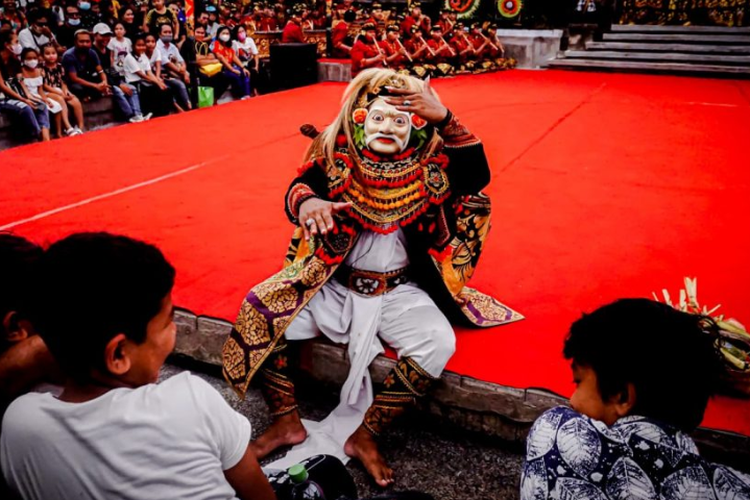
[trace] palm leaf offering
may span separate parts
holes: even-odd
[[[711,317],[719,328],[719,335],[716,341],[716,347],[721,354],[725,362],[727,370],[725,380],[734,390],[750,396],[750,335],[742,324],[734,319],[725,319],[724,314],[715,314],[721,305],[710,308],[700,305],[697,299],[697,278],[685,278],[684,279],[684,288],[680,290],[678,302],[674,303],[667,289],[662,290],[662,300],[653,292],[653,298],[683,312]]]

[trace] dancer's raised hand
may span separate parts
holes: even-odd
[[[444,120],[448,112],[447,108],[441,103],[432,89],[429,78],[424,81],[424,88],[422,92],[416,92],[406,89],[399,89],[392,87],[388,87],[389,92],[393,95],[385,98],[386,102],[391,105],[395,106],[398,110],[413,113],[419,116],[429,123],[435,125]]]
[[[303,230],[305,239],[309,239],[311,236],[319,233],[325,235],[334,228],[333,214],[350,207],[351,203],[332,202],[316,198],[311,198],[300,204],[298,219]]]

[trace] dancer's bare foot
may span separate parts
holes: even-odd
[[[393,475],[393,471],[387,464],[385,460],[379,451],[373,435],[361,425],[352,436],[350,436],[345,444],[345,453],[349,456],[358,459],[364,466],[374,479],[377,484],[382,487],[386,487],[394,482]]]
[[[250,447],[254,452],[259,461],[278,448],[285,446],[295,445],[304,441],[307,437],[307,433],[302,423],[298,411],[293,411],[292,413],[276,418],[265,432],[255,440],[250,443]]]

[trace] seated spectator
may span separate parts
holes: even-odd
[[[119,76],[115,73],[106,74],[101,61],[97,53],[101,53],[106,61],[111,62],[110,53],[105,44],[110,40],[106,37],[99,34],[99,43],[96,50],[92,48],[91,34],[85,30],[80,30],[76,32],[74,41],[75,47],[66,51],[63,57],[62,64],[70,91],[84,102],[86,102],[106,96],[113,96],[118,112],[128,121],[137,115],[131,105],[129,98],[126,94],[130,90],[126,83],[119,81]],[[115,81],[109,83],[109,76]]]
[[[156,48],[159,52],[161,59],[161,77],[172,92],[180,108],[184,110],[193,108],[189,98],[186,85],[190,85],[190,76],[187,70],[187,66],[177,46],[173,43],[172,26],[168,24],[163,24],[160,29],[159,35],[159,39],[156,44]]]
[[[119,19],[122,23],[125,28],[126,32],[126,37],[132,41],[140,32],[140,28],[136,20],[136,12],[134,8],[130,6],[128,6],[120,10]]]
[[[302,23],[303,17],[306,16],[307,10],[302,4],[296,4],[293,8],[291,18],[285,25],[282,34],[281,43],[305,43],[304,32],[303,34]]]
[[[74,46],[66,51],[63,56],[62,63],[67,79],[68,88],[85,103],[92,99],[112,95],[112,91],[98,55],[92,48],[91,34],[82,28],[74,33]]]
[[[723,367],[714,346],[718,327],[708,318],[680,312],[667,305],[644,299],[624,299],[600,308],[572,324],[564,346],[564,357],[572,361],[573,378],[577,387],[570,401],[572,408],[557,407],[546,412],[536,421],[529,435],[521,484],[521,500],[560,498],[602,499],[625,498],[676,500],[690,498],[705,500],[749,497],[750,477],[724,466],[713,464],[701,458],[695,444],[688,435],[700,424]]]
[[[356,13],[350,9],[343,13],[344,19],[335,24],[332,31],[332,57],[337,58],[350,58],[353,42],[349,34],[350,25],[356,20]]]
[[[90,0],[78,0],[77,5],[78,3],[79,10],[81,14],[81,28],[88,30],[92,30],[94,26],[100,22],[100,17],[97,12],[94,12],[93,5]],[[97,6],[98,9],[98,3]]]
[[[23,140],[49,139],[49,118],[46,106],[34,102],[25,95],[17,79],[21,71],[19,56],[22,52],[22,48],[15,33],[11,31],[0,32],[0,111],[11,116],[21,133]]]
[[[232,47],[240,61],[242,62],[242,66],[250,72],[250,79],[253,95],[257,95],[257,82],[260,76],[259,69],[259,59],[257,47],[252,37],[248,36],[244,26],[239,25],[234,28]]]
[[[226,80],[231,83],[233,93],[235,97],[240,98],[249,97],[251,93],[250,88],[249,71],[245,68],[235,52],[232,48],[231,33],[229,27],[223,26],[217,30],[217,38],[213,43],[212,50],[223,66],[223,74]]]
[[[212,5],[208,5],[206,8],[206,12],[208,16],[208,22],[205,24],[206,28],[206,36],[210,38],[215,38],[218,30],[221,25],[218,19],[218,13],[216,7]]]
[[[228,84],[222,73],[223,65],[210,49],[209,44],[206,38],[206,28],[201,25],[197,25],[194,32],[193,54],[186,53],[185,60],[190,62],[194,58],[195,76],[199,85],[212,87],[214,90],[215,101],[226,89]],[[189,44],[184,44],[183,49],[187,48]],[[197,100],[194,97],[193,102]]]
[[[93,30],[93,40],[92,49],[96,52],[102,67],[106,74],[110,84],[115,85],[118,83],[118,76],[121,76],[120,73],[113,63],[116,59],[113,50],[109,48],[113,35],[112,29],[106,24],[102,23],[98,23]]]
[[[65,82],[64,71],[63,67],[58,61],[58,53],[54,46],[48,45],[44,47],[43,53],[44,67],[43,65],[44,89],[50,98],[57,100],[63,107],[72,108],[75,117],[76,125],[72,127],[75,129],[75,134],[71,133],[70,135],[77,135],[83,133],[85,126],[83,110],[80,100],[69,91]]]
[[[40,262],[41,289],[56,299],[46,301],[34,317],[40,333],[67,378],[59,398],[48,394],[27,394],[16,399],[7,410],[0,440],[1,470],[10,488],[25,499],[101,498],[142,499],[177,498],[270,500],[276,498],[250,447],[251,426],[248,420],[229,406],[220,393],[203,380],[186,372],[157,384],[161,367],[175,345],[176,330],[171,294],[176,272],[156,247],[129,238],[100,233],[75,234],[50,246]]]
[[[38,285],[37,266],[43,252],[41,248],[24,238],[6,233],[0,233],[0,274],[2,278],[0,289],[0,417],[15,398],[31,390],[40,383],[55,382],[56,365],[45,344],[36,333],[31,320],[33,306]]]
[[[29,12],[29,27],[22,30],[18,34],[20,42],[23,48],[32,48],[40,52],[42,47],[46,45],[51,44],[57,48],[61,52],[64,50],[59,45],[49,26],[50,22],[45,11],[36,9]]]
[[[167,7],[174,13],[177,18],[179,27],[178,31],[179,35],[177,36],[173,35],[173,42],[179,50],[187,38],[187,34],[186,23],[187,19],[185,13],[180,4],[180,0],[169,0]]]
[[[73,4],[69,4],[65,6],[64,15],[64,23],[57,31],[57,39],[61,47],[67,50],[74,46],[74,36],[75,32],[81,29],[81,20],[80,11],[77,5]]]
[[[173,34],[177,37],[179,37],[179,24],[176,13],[166,7],[165,0],[151,0],[152,9],[145,16],[142,28],[144,32],[152,33],[158,36],[160,27],[164,24],[169,24],[173,30]]]
[[[152,112],[145,115],[142,114],[140,102],[140,92],[145,84],[150,84],[161,90],[167,90],[166,85],[155,77],[151,70],[151,65],[149,60],[145,53],[146,49],[145,36],[139,35],[136,39],[133,49],[133,53],[126,56],[124,63],[125,88],[122,89],[125,93],[127,99],[135,115],[129,119],[131,123],[145,121],[151,118]]]
[[[145,36],[146,50],[145,55],[148,57],[151,67],[152,72],[158,81],[165,84],[168,82],[163,78],[162,65],[162,57],[160,52],[157,48],[157,41],[153,34],[148,34]],[[168,114],[170,110],[167,104],[171,104],[172,108],[178,112],[184,112],[185,109],[178,105],[175,99],[174,91],[167,85],[169,92],[169,103],[159,97],[159,105],[163,108],[154,114]]]
[[[66,135],[78,135],[68,120],[67,106],[64,107],[56,100],[49,98],[44,90],[44,80],[42,68],[40,65],[40,55],[35,48],[24,48],[21,56],[22,68],[18,77],[20,86],[26,96],[38,106],[46,106],[48,113],[55,118],[58,137],[62,137],[64,129]],[[42,140],[50,140],[50,130],[42,125]]]
[[[113,24],[114,30],[114,38],[111,38],[107,46],[110,52],[110,56],[111,66],[121,75],[123,74],[124,62],[126,56],[132,52],[132,40],[126,36],[128,34],[124,23],[118,21]]]
[[[26,27],[26,19],[23,13],[17,7],[16,0],[3,0],[3,9],[1,14],[0,12],[0,20],[7,21],[10,25],[12,29],[16,33]]]
[[[115,23],[118,19],[116,0],[100,0],[99,7],[101,11],[100,16],[102,22],[110,26],[114,27]]]

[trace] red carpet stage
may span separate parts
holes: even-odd
[[[494,201],[494,226],[472,286],[491,293],[526,316],[525,321],[489,330],[460,330],[457,353],[447,368],[480,379],[519,388],[543,387],[568,396],[572,389],[571,374],[561,355],[562,340],[570,323],[583,313],[622,296],[648,297],[665,287],[676,293],[686,276],[698,276],[698,299],[750,324],[750,234],[747,221],[750,214],[750,82],[676,77],[562,72],[511,71],[434,82],[444,101],[484,141],[494,173],[489,192]],[[196,313],[233,320],[245,291],[279,268],[292,228],[283,215],[283,196],[309,141],[298,133],[299,124],[311,122],[322,128],[335,116],[343,84],[323,84],[135,125],[127,125],[55,142],[22,147],[0,153],[0,226],[43,242],[80,230],[107,230],[143,238],[159,245],[178,268],[175,303]],[[750,435],[750,401],[721,397],[713,401],[703,425]]]

